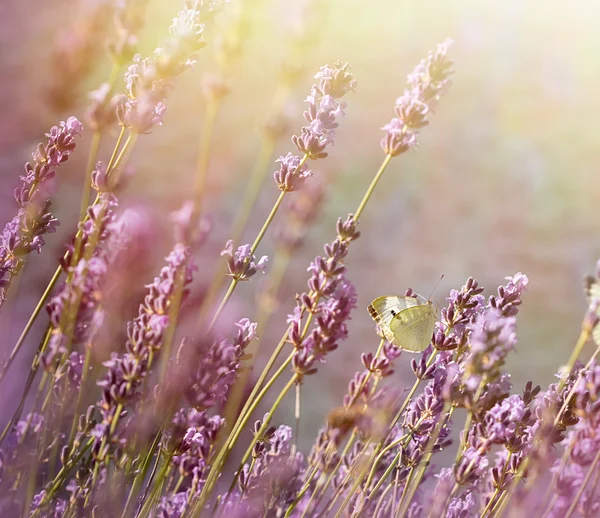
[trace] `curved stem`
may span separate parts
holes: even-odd
[[[54,273],[49,283],[35,307],[22,332],[9,357],[5,363],[0,374],[0,384],[4,378],[14,359],[23,345],[26,338],[32,328],[35,321],[44,307],[47,299],[58,280],[62,271],[62,267],[59,266]]]
[[[358,221],[363,211],[373,192],[391,159],[392,155],[387,154],[380,167],[368,188],[359,205],[354,214],[354,219]]]
[[[251,212],[258,198],[262,184],[268,170],[268,165],[272,156],[274,148],[274,140],[265,138],[262,142],[261,151],[255,163],[249,185],[246,189],[242,202],[242,206],[235,219],[231,233],[231,238],[234,243],[239,243],[241,239],[249,218]],[[211,282],[202,302],[200,310],[200,320],[203,321],[208,311],[212,308],[214,301],[220,290],[226,277],[227,266],[225,262],[220,261],[217,270],[213,276]]]
[[[285,191],[281,191],[270,213],[264,223],[255,240],[251,246],[250,255],[253,255],[264,237],[276,214],[284,198],[286,193]],[[210,333],[216,323],[239,281],[240,280],[236,277],[232,279],[229,287],[216,312],[208,328],[207,333]]]
[[[199,148],[197,159],[194,189],[194,200],[196,213],[200,214],[202,202],[205,192],[206,179],[210,158],[210,149],[213,132],[219,106],[219,101],[213,98],[209,98],[207,105],[200,137]]]
[[[90,203],[91,187],[91,174],[96,163],[97,158],[102,135],[100,131],[96,130],[93,134],[90,146],[90,150],[85,174],[80,207],[79,221],[83,221],[86,216],[86,212]]]

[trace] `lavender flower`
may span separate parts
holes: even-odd
[[[138,55],[134,57],[134,64],[129,67],[125,75],[127,95],[120,95],[117,100],[117,116],[121,125],[137,133],[149,133],[154,126],[161,125],[166,109],[165,101],[173,86],[174,80],[187,68],[191,67],[195,62],[195,52],[206,44],[203,38],[205,27],[203,21],[215,8],[212,3],[195,2],[193,6],[188,7],[180,12],[171,25],[170,30],[171,37],[166,41],[163,47],[156,49],[152,57],[143,59]]]
[[[355,91],[356,82],[349,70],[348,65],[338,61],[331,66],[327,65],[323,66],[315,76],[318,81],[311,89],[311,93],[307,98],[308,108],[303,115],[309,124],[302,128],[300,136],[293,136],[292,141],[300,151],[312,159],[323,158],[327,156],[325,150],[329,144],[333,145],[335,141],[335,130],[338,126],[336,119],[344,115],[345,104],[337,100],[350,91]]]
[[[114,430],[113,420],[120,419],[124,406],[140,397],[139,390],[144,379],[150,374],[153,364],[153,359],[159,352],[167,329],[170,323],[169,311],[178,278],[181,278],[185,287],[192,281],[189,265],[189,248],[177,243],[173,250],[166,259],[167,264],[148,287],[148,293],[140,307],[138,317],[128,324],[128,339],[125,353],[120,355],[113,354],[110,360],[103,364],[108,368],[105,377],[97,383],[103,390],[102,400],[97,404],[102,416],[102,422],[98,424],[94,433],[96,440],[94,447],[95,455],[101,462],[110,450],[121,447],[119,433]]]
[[[287,316],[290,324],[289,338],[295,349],[295,353],[292,362],[298,381],[302,381],[303,377],[317,371],[313,364],[317,361],[323,361],[326,355],[337,348],[339,341],[345,339],[347,335],[346,322],[356,304],[356,292],[353,286],[345,277],[345,268],[343,260],[347,253],[349,242],[357,238],[356,224],[350,214],[344,224],[338,219],[338,237],[331,243],[324,246],[325,257],[317,256],[308,269],[311,274],[308,283],[310,291],[297,296],[298,302],[293,314]],[[304,337],[301,331],[303,327],[302,319],[304,309],[310,312],[316,317],[316,324],[313,330]]]
[[[55,168],[66,161],[75,148],[75,137],[80,135],[83,130],[82,124],[73,116],[55,126],[45,135],[49,138],[45,144],[40,143],[32,156],[32,162],[25,163],[25,175],[21,177],[22,182],[15,192],[15,198],[20,208],[16,216],[5,226],[0,239],[0,307],[5,300],[12,278],[18,274],[24,265],[26,255],[34,251],[40,252],[44,244],[44,235],[55,231],[59,221],[49,213],[50,181],[55,175]]]
[[[227,260],[228,270],[228,275],[239,281],[247,281],[259,271],[264,273],[268,260],[268,256],[263,256],[257,262],[255,257],[251,252],[251,246],[248,244],[239,246],[235,252],[233,250],[233,241],[228,239],[225,249],[221,252],[221,256],[228,256]]]
[[[304,468],[303,457],[300,453],[294,453],[291,446],[292,431],[290,427],[282,425],[278,427],[270,427],[259,440],[254,447],[252,464],[245,464],[238,477],[238,490],[228,499],[228,506],[223,509],[220,515],[225,516],[229,514],[234,507],[242,516],[252,516],[266,509],[268,516],[278,516],[285,512],[288,506],[293,502],[301,487],[301,477]],[[258,420],[254,426],[255,433],[261,428],[262,422]]]
[[[56,360],[70,352],[71,343],[92,343],[97,332],[103,321],[103,312],[99,305],[100,296],[110,263],[119,249],[118,238],[114,236],[115,211],[117,204],[116,198],[111,193],[101,192],[94,181],[94,187],[98,193],[97,201],[88,210],[86,220],[80,224],[80,236],[73,239],[62,262],[62,268],[67,274],[67,279],[59,291],[48,303],[47,309],[53,329],[47,349],[41,357],[41,363],[48,371],[57,368]],[[70,361],[67,367],[72,373],[78,360],[73,357],[75,364]],[[79,258],[76,264],[72,264],[76,249],[79,253]],[[81,378],[76,375],[73,379]]]
[[[452,42],[449,40],[437,46],[436,51],[430,52],[427,59],[421,61],[408,77],[409,87],[402,96],[396,100],[396,117],[382,128],[387,133],[381,141],[381,147],[387,155],[396,156],[416,146],[420,129],[427,125],[429,113],[434,111],[440,98],[450,85],[448,77],[451,73],[452,61],[446,56]]]
[[[274,173],[274,179],[280,191],[287,192],[298,190],[304,183],[306,179],[312,176],[312,171],[309,170],[307,166],[301,158],[289,152],[285,157],[280,157],[275,161],[281,163],[279,170]]]
[[[206,352],[193,347],[191,358],[184,360],[194,365],[189,380],[186,384],[185,393],[190,404],[198,410],[206,410],[225,401],[230,389],[238,378],[242,362],[250,358],[245,351],[256,335],[257,324],[245,318],[236,323],[237,333],[233,340],[219,339],[213,342]]]

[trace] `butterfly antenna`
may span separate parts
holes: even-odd
[[[444,278],[444,274],[442,274],[437,282],[431,291],[430,296],[429,294],[428,300],[431,301],[431,297],[443,279]]]

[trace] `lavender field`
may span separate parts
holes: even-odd
[[[598,152],[595,129],[600,81],[597,6],[568,9],[561,3],[418,2],[411,5],[390,0],[85,0],[52,2],[7,0],[0,7],[0,109],[0,516],[5,517],[454,517],[592,517],[600,515],[600,251]]]

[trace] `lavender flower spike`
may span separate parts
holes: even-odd
[[[256,261],[256,257],[251,252],[251,246],[247,244],[238,247],[234,253],[233,248],[233,240],[228,240],[225,249],[221,252],[221,256],[230,256],[227,258],[228,268],[228,275],[239,281],[245,281],[250,279],[257,271],[265,272],[266,266],[268,260],[268,256],[262,256],[260,260]]]
[[[427,59],[422,61],[408,77],[409,88],[397,99],[395,108],[396,116],[389,123],[381,128],[387,133],[381,141],[381,146],[386,154],[396,156],[416,146],[419,130],[428,124],[427,118],[437,105],[441,96],[448,88],[450,84],[448,77],[451,73],[452,60],[448,59],[447,54],[452,41],[448,40],[438,46],[434,52],[430,52]]]
[[[70,117],[65,121],[61,121],[58,126],[52,127],[46,135],[48,139],[45,144],[40,143],[32,155],[32,161],[25,164],[25,175],[21,177],[21,184],[15,191],[14,196],[20,208],[16,216],[6,224],[0,238],[0,307],[4,301],[12,278],[18,274],[24,265],[26,255],[33,251],[40,252],[45,243],[43,235],[54,232],[59,221],[48,212],[50,193],[49,182],[55,175],[55,168],[66,161],[75,148],[75,137],[81,134],[83,126],[76,117]]]
[[[165,102],[173,87],[174,80],[195,63],[195,52],[206,45],[203,38],[205,27],[204,22],[221,2],[212,2],[203,6],[203,2],[194,2],[193,6],[180,11],[170,27],[170,37],[161,48],[157,48],[151,58],[142,59],[138,54],[134,58],[134,64],[129,67],[125,75],[127,95],[120,95],[117,99],[117,116],[121,125],[137,133],[149,133],[154,126],[161,126],[166,108]]]
[[[336,119],[344,115],[345,103],[337,100],[348,92],[355,90],[356,82],[347,65],[339,61],[332,66],[324,65],[314,77],[319,81],[312,86],[310,95],[305,99],[309,106],[303,114],[308,124],[302,128],[301,135],[292,137],[292,141],[300,151],[312,159],[323,158],[327,156],[325,149],[329,144],[334,145],[335,139],[335,130],[338,126]]]

